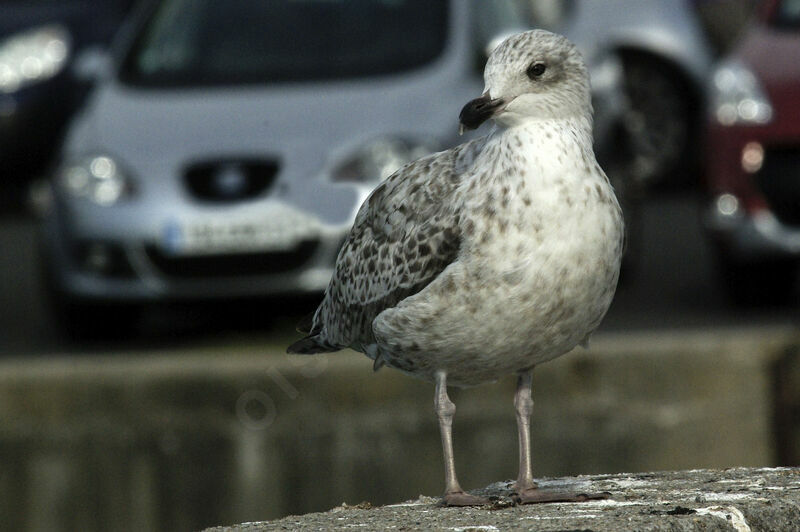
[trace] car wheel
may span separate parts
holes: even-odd
[[[647,54],[628,52],[622,54],[625,90],[628,102],[628,108],[623,118],[623,125],[627,133],[630,173],[645,186],[661,184],[672,185],[685,184],[694,158],[693,149],[695,104],[691,89],[682,74],[675,68]]]
[[[598,161],[610,180],[623,213],[625,225],[625,250],[622,261],[621,282],[627,282],[635,273],[637,265],[642,253],[643,241],[641,213],[644,196],[641,184],[632,174],[628,162],[630,160],[628,148],[627,133],[618,123],[610,132],[607,140],[596,147]]]
[[[45,257],[41,255],[41,267],[46,305],[54,326],[61,337],[69,342],[106,341],[128,338],[138,330],[141,314],[141,306],[136,304],[106,301],[101,302],[76,298],[63,293],[57,286],[47,264]]]
[[[130,338],[138,329],[140,314],[140,309],[137,305],[118,303],[104,303],[63,299],[59,301],[53,301],[53,316],[60,333],[68,340],[76,342],[97,341],[110,341]]]
[[[741,305],[754,306],[769,304],[784,304],[790,301],[794,293],[794,288],[798,272],[798,264],[795,260],[780,259],[753,261],[743,261],[732,258],[721,253],[719,259],[721,270],[722,279],[729,295],[734,302]]]

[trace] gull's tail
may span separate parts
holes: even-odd
[[[341,347],[330,344],[319,334],[312,334],[290,345],[287,349],[287,353],[292,354],[309,354],[309,355],[322,353],[333,352],[342,349]]]
[[[317,310],[302,318],[296,327],[299,332],[307,335],[302,339],[290,345],[286,350],[288,354],[315,354],[331,352],[341,350],[344,346],[338,346],[330,343],[323,335],[323,326],[319,323],[315,324],[315,318],[320,309]]]

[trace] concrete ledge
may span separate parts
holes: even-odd
[[[735,468],[723,470],[695,470],[672,472],[565,477],[540,481],[540,487],[575,491],[610,491],[614,497],[610,500],[521,506],[513,506],[509,498],[511,482],[497,483],[477,492],[496,498],[494,503],[481,508],[443,508],[440,499],[422,496],[415,500],[377,507],[365,502],[355,506],[342,505],[327,512],[288,517],[270,522],[257,522],[207,529],[208,532],[249,532],[279,530],[326,530],[352,528],[360,530],[451,530],[460,531],[533,529],[539,531],[575,530],[620,531],[787,531],[800,529],[800,468]]]

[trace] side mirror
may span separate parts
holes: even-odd
[[[110,54],[105,48],[98,46],[91,46],[80,52],[75,58],[71,67],[71,71],[73,78],[80,82],[91,84],[109,77],[112,72],[112,60]]]

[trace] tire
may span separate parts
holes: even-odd
[[[53,323],[60,337],[68,342],[77,343],[100,341],[111,341],[130,338],[138,331],[141,314],[141,305],[126,302],[108,301],[96,301],[76,298],[65,293],[59,289],[52,273],[45,253],[40,252],[39,260],[46,305]]]
[[[675,186],[687,184],[695,158],[694,149],[696,133],[695,120],[697,104],[693,89],[678,69],[653,56],[641,52],[622,52],[625,91],[628,101],[628,109],[622,121],[630,143],[627,148],[629,172],[646,187],[661,185]]]
[[[130,339],[138,330],[140,315],[140,307],[134,304],[103,302],[93,302],[78,300],[71,300],[61,295],[53,295],[51,303],[55,323],[62,337],[71,342],[80,343],[102,341],[112,341]]]
[[[779,305],[789,303],[793,296],[798,273],[798,261],[787,259],[777,259],[754,261],[743,261],[732,258],[721,252],[719,258],[722,279],[727,292],[734,303],[745,306]]]
[[[601,144],[595,147],[599,164],[603,168],[613,187],[623,213],[625,225],[625,249],[622,261],[622,271],[620,275],[621,282],[628,282],[635,275],[638,264],[641,259],[643,244],[641,213],[644,196],[641,184],[631,173],[629,162],[628,142],[626,138],[627,134],[620,124],[616,124],[610,131],[608,138]]]

